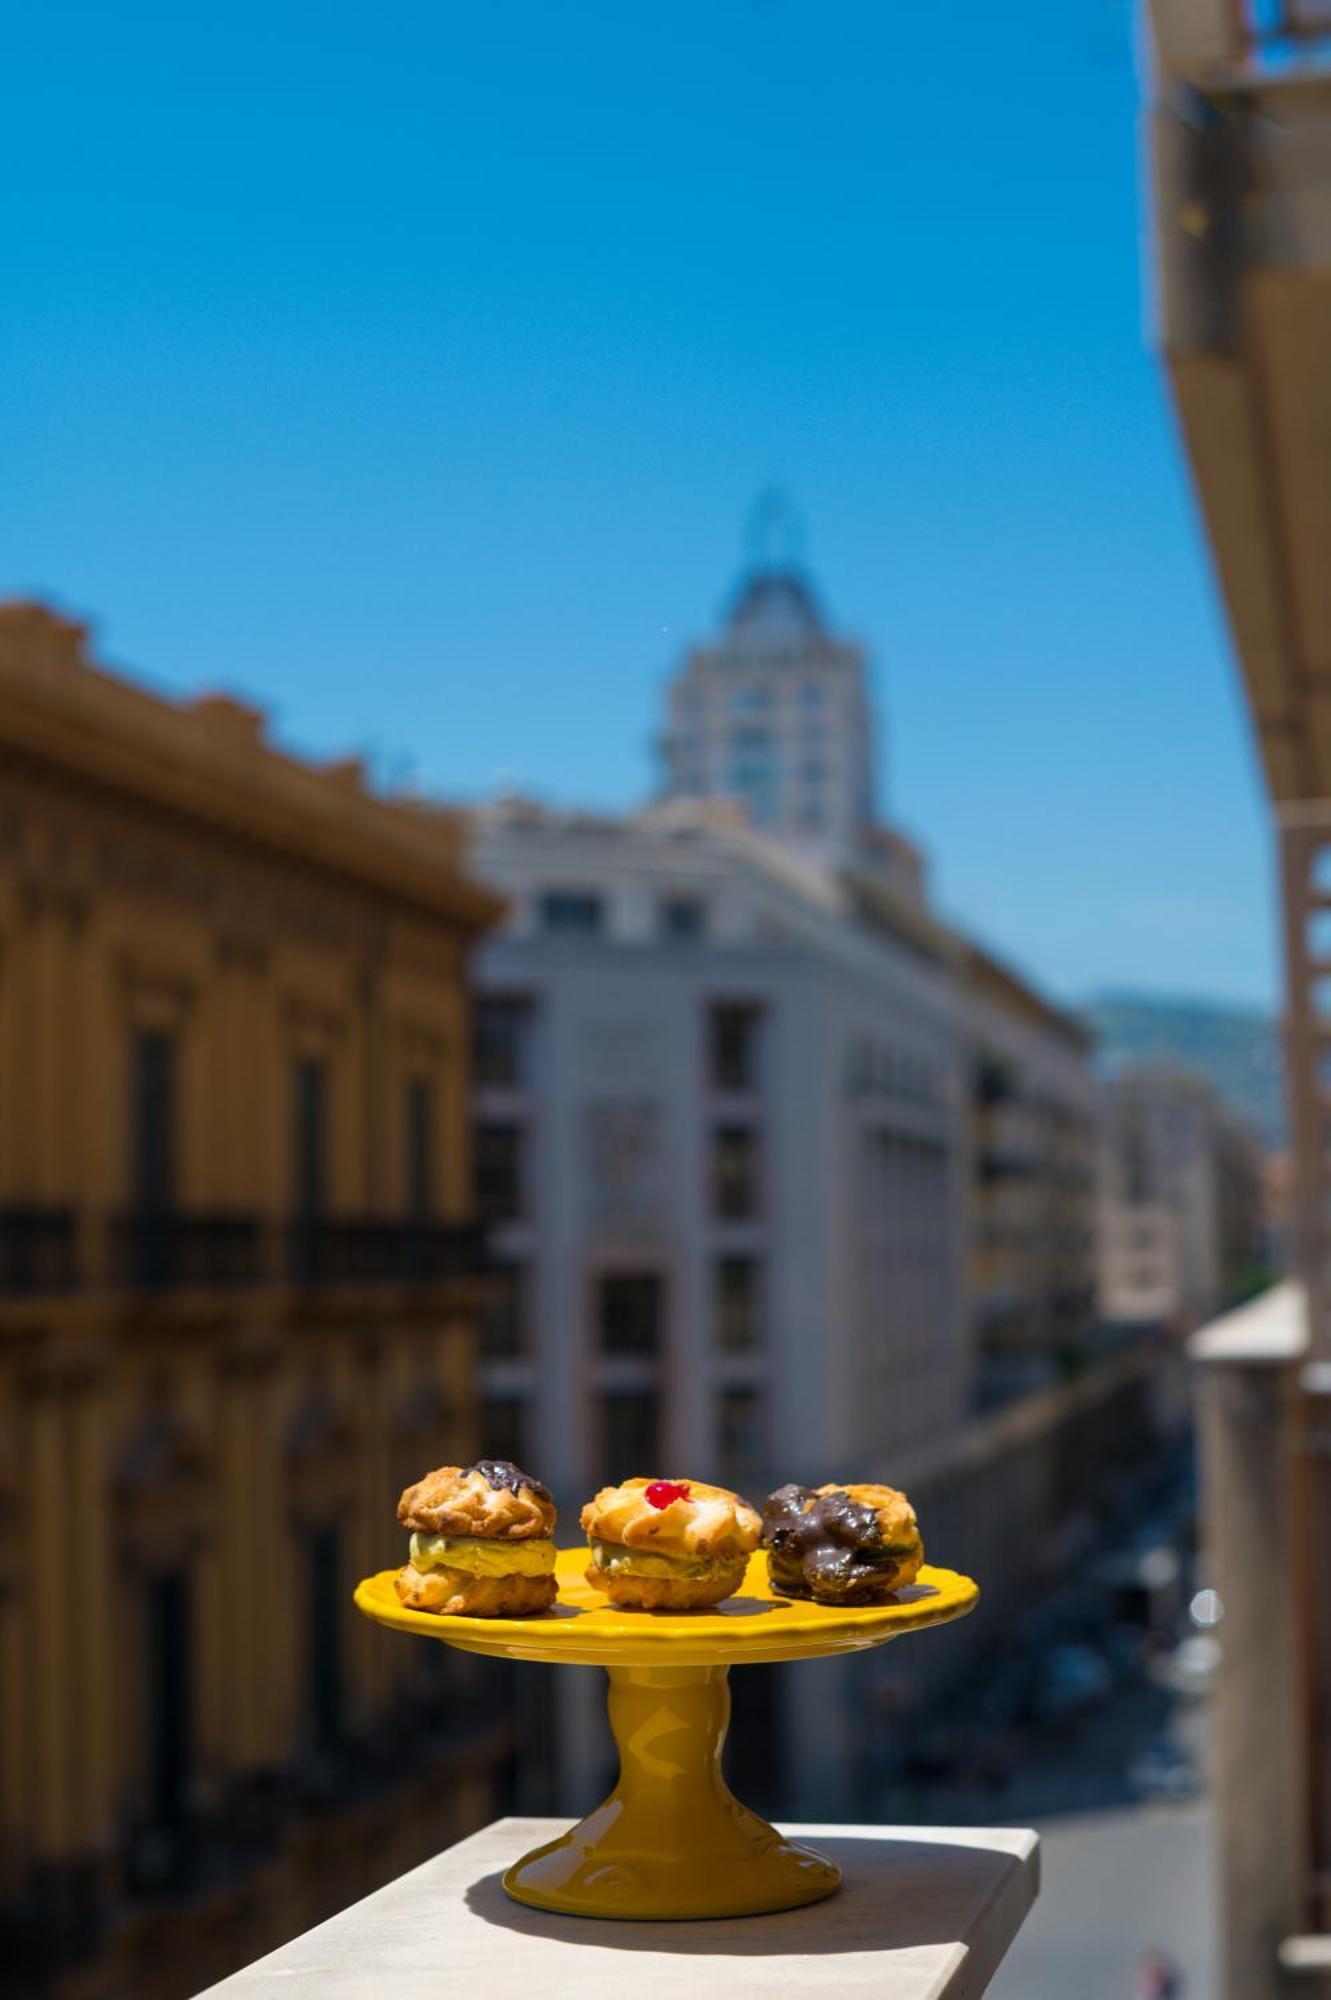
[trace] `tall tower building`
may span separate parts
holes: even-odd
[[[763,549],[740,578],[718,640],[693,648],[669,684],[667,722],[661,743],[666,798],[734,798],[745,804],[753,827],[829,862],[847,859],[862,845],[875,820],[874,722],[864,650],[831,632],[808,576],[791,555]]]

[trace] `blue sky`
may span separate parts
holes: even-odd
[[[726,598],[753,493],[778,480],[807,517],[809,559],[836,620],[872,643],[881,694],[889,806],[929,846],[943,905],[1067,996],[1107,983],[1264,1000],[1274,987],[1268,836],[1251,744],[1148,323],[1139,181],[1139,76],[1129,0],[911,6],[904,0],[704,0],[363,6],[67,7],[55,0],[4,30],[5,311],[0,315],[0,591],[47,596],[94,619],[103,656],[172,691],[227,684],[268,702],[284,740],[316,754],[366,746],[385,770],[467,797],[514,780],[552,796],[618,806],[644,793],[661,679]]]

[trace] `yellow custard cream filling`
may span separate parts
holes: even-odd
[[[596,1566],[610,1574],[619,1573],[644,1577],[673,1578],[698,1578],[708,1575],[717,1567],[716,1558],[675,1556],[652,1550],[633,1548],[591,1540],[589,1545],[592,1560]]]
[[[480,1575],[545,1575],[554,1572],[556,1555],[555,1543],[548,1539],[513,1541],[460,1536],[430,1535],[414,1532],[410,1540],[410,1560],[417,1570],[426,1571],[433,1567],[450,1567]]]

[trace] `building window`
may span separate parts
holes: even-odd
[[[482,1401],[480,1411],[480,1447],[482,1456],[510,1461],[520,1466],[525,1463],[527,1447],[526,1399],[515,1395],[489,1396]]]
[[[175,1141],[176,1109],[176,1045],[174,1036],[166,1031],[144,1030],[135,1034],[132,1053],[131,1098],[131,1171],[135,1206],[142,1212],[160,1213],[173,1207],[176,1174]]]
[[[343,1709],[343,1593],[341,1579],[341,1549],[339,1529],[334,1525],[313,1529],[306,1539],[307,1653],[307,1709],[315,1743],[321,1749],[331,1749],[341,1736]]]
[[[599,935],[603,929],[604,908],[603,897],[592,891],[558,890],[545,892],[540,898],[538,907],[541,928],[550,933],[573,935]]]
[[[607,1355],[656,1356],[662,1348],[662,1284],[658,1273],[606,1273],[598,1280],[596,1321],[600,1351]]]
[[[738,1488],[758,1482],[766,1471],[767,1448],[764,1400],[759,1390],[741,1385],[722,1389],[718,1401],[718,1451],[724,1477]]]
[[[752,1003],[721,1003],[710,1009],[708,1065],[711,1087],[718,1092],[743,1093],[755,1091],[759,1087],[762,1010]]]
[[[985,1054],[978,1057],[973,1074],[973,1093],[980,1105],[991,1106],[1007,1101],[1016,1094],[1017,1080],[1011,1063],[1002,1057]]]
[[[177,1828],[187,1816],[193,1759],[191,1590],[188,1574],[181,1568],[152,1574],[145,1585],[145,1670],[143,1682],[147,1760],[148,1801],[151,1823],[159,1829]]]
[[[752,754],[737,754],[732,760],[729,769],[729,782],[738,793],[751,794],[775,787],[778,777],[776,766],[771,757]]]
[[[661,1410],[659,1394],[655,1390],[615,1391],[606,1392],[602,1398],[602,1461],[605,1477],[612,1482],[643,1474],[650,1476],[661,1471]]]
[[[407,1083],[405,1111],[405,1172],[407,1212],[411,1219],[419,1221],[428,1218],[433,1209],[433,1091],[429,1079],[415,1078]]]
[[[713,1277],[713,1333],[716,1346],[728,1351],[753,1349],[762,1343],[760,1267],[755,1259],[748,1257],[723,1257],[716,1262]]]
[[[722,1220],[743,1220],[752,1218],[759,1213],[760,1199],[758,1134],[749,1126],[728,1126],[716,1127],[712,1140],[712,1193],[714,1214]]]
[[[293,1201],[296,1214],[303,1218],[316,1218],[325,1211],[327,1192],[327,1076],[325,1063],[319,1058],[300,1058],[293,1068],[292,1131]]]
[[[521,1089],[528,1080],[528,1063],[531,1011],[530,1002],[511,996],[488,995],[477,999],[473,1019],[473,1080],[478,1087],[498,1089]]]
[[[1123,1139],[1122,1146],[1124,1199],[1132,1206],[1148,1202],[1154,1194],[1147,1147],[1142,1132],[1138,1129],[1131,1129]]]
[[[662,937],[672,942],[692,942],[704,937],[706,929],[706,912],[704,902],[694,895],[669,895],[663,899],[660,908],[659,928]]]
[[[803,708],[808,711],[820,711],[826,707],[826,690],[821,682],[807,681],[801,685],[799,698]]]
[[[473,1169],[476,1213],[483,1222],[502,1222],[520,1219],[524,1211],[522,1127],[510,1122],[486,1121],[478,1126],[475,1133]]]
[[[480,1350],[484,1359],[501,1359],[519,1357],[526,1349],[526,1298],[528,1275],[525,1267],[519,1264],[505,1264],[491,1274],[489,1281],[490,1296],[480,1325]]]

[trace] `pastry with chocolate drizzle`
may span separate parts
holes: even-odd
[[[870,1605],[886,1601],[899,1589],[915,1579],[925,1556],[913,1507],[904,1495],[887,1486],[867,1483],[847,1486],[827,1485],[814,1489],[790,1483],[771,1494],[764,1504],[762,1543],[767,1552],[769,1580],[774,1592],[831,1605]]]
[[[558,1516],[549,1489],[508,1460],[481,1459],[466,1467],[448,1466],[435,1469],[403,1492],[397,1512],[399,1522],[411,1531],[409,1560],[395,1578],[398,1598],[411,1608],[452,1616],[525,1616],[548,1609],[556,1599],[554,1527]]]

